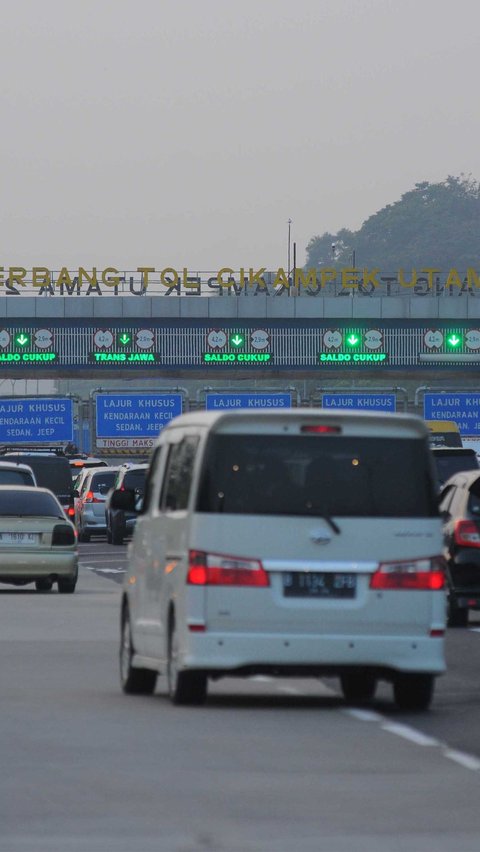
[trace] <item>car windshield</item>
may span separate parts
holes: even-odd
[[[0,517],[13,516],[46,517],[62,517],[62,510],[54,496],[48,493],[34,490],[20,491],[13,489],[7,489],[4,491],[0,491]]]
[[[418,439],[366,437],[286,436],[272,435],[218,434],[210,437],[199,494],[198,511],[234,513],[239,514],[376,517],[431,517],[438,514],[435,490],[434,471],[426,441]]]

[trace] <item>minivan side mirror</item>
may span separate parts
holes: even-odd
[[[136,513],[138,512],[138,500],[134,490],[128,489],[123,490],[117,489],[112,492],[110,500],[110,508]]]

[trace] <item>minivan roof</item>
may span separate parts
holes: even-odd
[[[387,432],[393,437],[411,437],[428,438],[429,432],[423,419],[415,415],[403,414],[388,414],[377,412],[345,411],[304,408],[297,408],[286,410],[247,410],[218,412],[200,411],[186,413],[172,419],[160,434],[156,442],[161,443],[163,435],[176,428],[200,427],[211,430],[215,430],[237,424],[243,430],[247,424],[266,425],[273,422],[277,426],[283,423],[287,425],[300,421],[339,427],[345,429],[376,430],[377,428],[383,433]]]

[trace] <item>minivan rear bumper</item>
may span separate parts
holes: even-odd
[[[443,637],[397,637],[380,636],[372,637],[333,636],[273,634],[207,633],[203,634],[195,632],[188,634],[186,651],[180,656],[180,667],[184,669],[200,669],[212,674],[253,674],[267,672],[272,669],[284,669],[286,674],[293,674],[296,670],[300,674],[333,674],[349,667],[357,667],[396,671],[442,674],[446,669]]]

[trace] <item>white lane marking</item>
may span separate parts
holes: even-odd
[[[480,633],[480,628],[469,628],[470,633],[471,632],[475,632]]]
[[[377,713],[373,711],[363,710],[355,708],[350,709],[342,711],[347,715],[349,715],[356,719],[361,721],[372,722],[380,722],[384,720],[384,717]]]
[[[118,559],[114,559],[108,560],[103,559],[99,561],[99,564],[104,565],[102,564],[111,563],[118,564],[119,560]],[[80,561],[79,564],[80,565],[84,567],[88,567],[89,565],[96,564],[95,560],[89,560],[88,562]]]
[[[445,749],[443,753],[445,757],[457,763],[463,767],[475,771],[480,771],[480,760],[472,755],[450,749]]]
[[[109,573],[116,574],[121,573],[121,574],[125,573],[125,569],[119,568],[99,568],[94,566],[88,565],[81,565],[88,570],[93,571],[97,573]]]
[[[428,736],[410,726],[396,723],[385,722],[381,724],[382,729],[401,737],[420,746],[437,747],[442,744],[436,739]]]
[[[252,680],[258,682],[271,682],[273,681],[273,677],[260,675],[256,675],[249,678]]]

